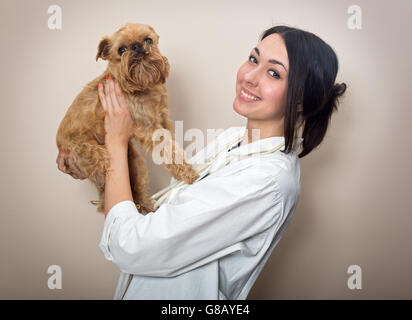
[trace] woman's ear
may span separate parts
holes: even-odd
[[[297,105],[297,111],[298,113],[302,113],[303,111],[303,107],[301,102],[300,101]]]
[[[106,37],[103,37],[98,46],[98,51],[96,57],[96,61],[100,58],[104,60],[108,60],[110,57],[111,40],[109,36],[104,36]]]
[[[303,125],[304,121],[303,110],[303,106],[301,102],[300,101],[297,105],[296,109],[297,111],[297,128],[299,128]]]

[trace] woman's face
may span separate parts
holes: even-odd
[[[289,64],[287,50],[282,37],[277,34],[271,34],[262,40],[257,47],[251,50],[248,60],[238,69],[236,84],[236,96],[233,105],[234,110],[239,114],[246,117],[250,120],[259,120],[278,121],[283,119],[285,112]]]

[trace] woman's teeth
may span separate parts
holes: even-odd
[[[255,96],[250,95],[245,92],[242,90],[240,91],[241,95],[242,95],[247,98],[253,100],[257,101],[261,99]]]

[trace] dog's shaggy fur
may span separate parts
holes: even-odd
[[[104,212],[104,196],[105,176],[110,163],[105,145],[104,112],[99,98],[97,86],[99,82],[105,83],[106,77],[110,76],[113,80],[117,80],[128,104],[132,118],[135,124],[134,131],[128,145],[128,158],[131,188],[135,204],[146,213],[154,211],[153,202],[148,193],[148,186],[149,182],[146,164],[137,149],[137,143],[147,152],[151,151],[158,144],[165,141],[153,141],[155,130],[164,128],[170,131],[170,137],[174,137],[174,129],[173,124],[169,117],[168,98],[165,82],[169,72],[169,66],[167,58],[161,55],[158,48],[159,37],[151,26],[142,24],[134,24],[128,23],[111,36],[106,36],[99,42],[96,62],[99,58],[110,61],[104,73],[87,84],[77,96],[69,108],[58,129],[56,140],[57,146],[70,150],[72,158],[79,168],[98,189],[99,201],[90,201],[98,207],[96,212]],[[172,163],[164,165],[174,178],[192,184],[199,176],[190,164],[186,162],[184,150],[177,145],[173,138],[165,144],[170,146],[170,150],[162,150],[163,154],[171,154]]]

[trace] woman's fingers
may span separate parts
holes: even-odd
[[[66,169],[64,161],[64,153],[60,148],[59,153],[57,157],[56,162],[58,166],[58,169],[63,172],[66,173]]]
[[[110,136],[116,140],[123,142],[130,137],[133,121],[125,98],[121,90],[119,83],[108,77],[103,88],[99,87],[100,92],[99,94],[103,96],[107,107],[105,118],[105,133],[106,137]]]
[[[59,147],[59,153],[56,160],[57,165],[59,170],[67,174],[70,174],[73,178],[78,179],[83,179],[87,178],[80,170],[74,162],[72,158],[68,152]]]
[[[107,112],[108,112],[107,107],[107,103],[103,87],[103,84],[100,82],[99,81],[98,88],[98,92],[99,98],[101,102],[103,109]]]
[[[82,173],[75,163],[74,162],[71,156],[68,156],[67,159],[68,163],[72,173],[72,176],[76,179],[84,179],[86,178]]]
[[[117,98],[118,97],[119,99],[122,93],[119,86],[118,81],[114,81],[114,87]]]
[[[109,83],[108,84],[109,88],[109,92],[110,98],[112,104],[113,110],[114,112],[119,111],[120,108],[115,91],[114,82],[112,79],[109,79]]]
[[[118,81],[115,81],[115,93],[117,97],[118,103],[119,101],[119,106],[123,108],[123,107],[127,107],[127,105],[123,94],[120,88]]]
[[[73,171],[70,175],[75,179],[79,179],[79,178]]]
[[[104,92],[107,105],[107,113],[111,116],[113,113],[113,109],[112,102],[110,97],[109,86],[109,78],[108,78],[104,87]]]
[[[98,88],[98,92],[100,100],[105,111],[111,115],[116,111],[118,111],[122,108],[126,107],[126,102],[119,85],[117,81],[113,81],[112,79],[108,78],[105,85],[99,83]]]

